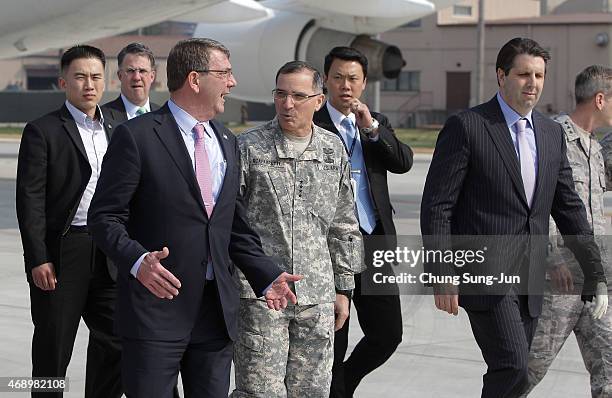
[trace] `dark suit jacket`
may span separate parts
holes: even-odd
[[[16,210],[23,244],[26,274],[30,276],[32,268],[47,262],[53,262],[57,274],[61,273],[61,262],[60,253],[61,241],[71,224],[84,191],[91,175],[91,169],[77,125],[67,107],[63,105],[60,109],[28,123],[24,129],[19,149],[16,188]],[[104,126],[109,140],[112,133],[113,125],[105,119]],[[109,261],[109,273],[114,280],[117,273],[115,266]]]
[[[570,238],[570,246],[583,266],[589,282],[584,291],[593,292],[597,281],[605,281],[598,249],[594,242],[583,204],[575,191],[561,126],[534,110],[532,116],[536,140],[538,172],[536,180],[536,188],[531,209],[527,204],[520,172],[520,166],[509,131],[498,101],[495,97],[488,102],[450,117],[439,135],[424,189],[421,207],[421,231],[424,236],[436,236],[439,242],[452,235],[505,236],[514,238],[496,246],[498,250],[489,250],[490,254],[502,260],[507,254],[509,262],[522,252],[529,258],[529,285],[540,286],[543,282],[546,245],[541,243],[547,241],[549,220],[551,213],[563,235],[581,236],[580,241]],[[467,308],[488,308],[504,296],[492,296],[460,295],[460,304]],[[529,296],[529,311],[534,317],[540,313],[541,295]],[[539,236],[545,238],[526,246],[525,236]]]
[[[372,116],[379,122],[379,140],[375,142],[370,141],[365,135],[361,134],[361,139],[369,186],[378,221],[382,227],[383,233],[391,238],[389,246],[396,246],[395,239],[396,232],[392,217],[393,209],[390,201],[387,180],[387,171],[400,174],[408,172],[413,165],[413,153],[409,146],[400,142],[395,135],[387,118],[379,113],[371,112]],[[326,104],[314,114],[313,122],[317,125],[340,136],[338,131],[332,121]]]
[[[116,325],[120,335],[138,339],[174,340],[188,337],[198,317],[205,281],[205,273],[209,257],[212,261],[224,317],[230,338],[235,339],[239,292],[232,262],[236,264],[246,276],[258,296],[282,272],[262,251],[259,238],[247,224],[242,199],[239,195],[239,149],[234,135],[219,123],[211,121],[227,163],[225,178],[211,218],[207,216],[191,161],[180,132],[169,108],[166,104],[161,109],[130,120],[118,126],[106,154],[100,179],[89,210],[88,223],[95,241],[119,266],[119,293]],[[180,293],[173,300],[159,299],[130,274],[130,269],[144,252],[160,250],[165,246],[169,248],[169,257],[161,263],[181,281]]]
[[[125,105],[120,95],[118,98],[103,105],[102,108],[106,115],[113,121],[115,125],[122,123],[128,120],[126,112]],[[159,109],[160,105],[150,102],[151,111],[155,111]]]

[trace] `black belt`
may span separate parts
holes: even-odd
[[[80,226],[75,225],[71,225],[68,230],[69,233],[85,233],[89,234],[89,230],[87,225],[78,225]]]

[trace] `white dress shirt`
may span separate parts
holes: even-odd
[[[129,120],[137,116],[137,114],[136,113],[141,106],[136,105],[132,103],[122,94],[120,94],[120,96],[124,104],[125,110],[126,108],[126,113],[128,120]],[[147,98],[146,104],[142,106],[142,108],[145,108],[147,112],[151,111],[149,99]]]
[[[102,161],[107,149],[108,144],[102,114],[98,106],[96,113],[100,115],[100,120],[94,120],[75,107],[66,100],[65,104],[75,121],[82,140],[91,169],[91,175],[71,224],[77,226],[83,226],[87,225],[87,212],[94,194],[101,169]]]

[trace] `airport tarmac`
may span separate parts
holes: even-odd
[[[458,398],[479,396],[485,366],[470,329],[467,316],[463,310],[455,317],[436,310],[431,296],[403,296],[402,303],[404,332],[403,341],[391,359],[373,373],[366,377],[356,393],[356,397],[379,397]],[[15,214],[15,176],[18,141],[0,142],[0,254],[2,261],[0,272],[0,377],[25,377],[31,373],[30,346],[33,329],[30,316],[28,288],[24,274],[22,251]],[[588,398],[590,394],[588,374],[585,370],[575,338],[571,336],[545,378],[529,397]],[[431,155],[417,154],[413,169],[407,175],[389,175],[393,204],[396,211],[396,223],[399,235],[415,235],[419,233],[418,216],[422,190]],[[63,396],[73,398],[83,397],[87,327],[81,323],[68,373],[71,390]],[[349,352],[361,336],[356,317],[352,315]],[[18,393],[9,395],[0,392],[1,396],[26,396]],[[608,197],[607,208],[612,204]]]

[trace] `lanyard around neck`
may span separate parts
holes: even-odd
[[[355,129],[353,139],[349,150],[347,144],[348,143],[343,140],[342,140],[346,151],[350,160],[352,157],[356,144],[357,140],[357,136],[359,133],[357,128],[355,125]],[[347,141],[348,139],[348,132],[346,127],[344,127],[347,137]],[[352,127],[352,122],[351,125]]]

